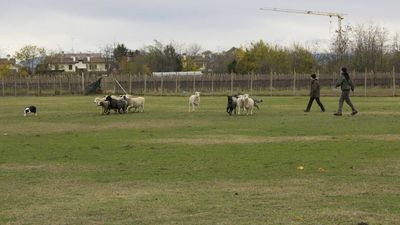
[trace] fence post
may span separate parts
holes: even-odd
[[[144,77],[144,87],[143,94],[147,93],[146,92],[146,87],[147,89],[146,83],[147,79],[147,75],[145,72]]]
[[[196,90],[196,79],[194,74],[193,76],[193,92],[197,91]]]
[[[175,94],[179,93],[178,92],[178,73],[176,73],[175,80]]]
[[[56,95],[57,84],[56,75],[53,75],[53,81],[54,95]]]
[[[232,95],[233,93],[233,73],[231,73],[231,84],[230,91]]]
[[[163,72],[161,72],[161,89],[160,87],[161,91],[161,97],[163,94]]]
[[[5,94],[5,89],[4,76],[2,78],[2,95],[4,98]]]
[[[252,95],[253,87],[253,79],[254,71],[252,71],[250,75],[250,95]]]
[[[14,77],[14,96],[17,96],[17,79],[15,74]]]
[[[129,73],[129,94],[132,94],[132,75],[133,74]]]
[[[366,67],[365,69],[364,78],[364,96],[367,96],[367,75],[368,71]]]
[[[82,83],[82,94],[86,93],[85,92],[85,83],[84,72],[82,69],[81,73]],[[114,92],[115,94],[115,91]]]
[[[59,95],[62,95],[62,81],[63,75],[59,75]]]
[[[212,72],[211,75],[211,93],[213,96],[214,90],[214,72]]]
[[[27,90],[26,91],[28,97],[29,95],[29,83],[30,77],[29,76],[25,76],[26,86]]]
[[[271,68],[270,75],[270,96],[274,95],[272,94],[273,88],[273,72]]]
[[[68,74],[67,76],[68,84],[68,90],[69,94],[72,94],[71,83],[71,78]],[[104,90],[106,90],[105,87]],[[105,82],[104,83],[105,85]]]
[[[40,84],[41,80],[40,82],[40,77],[41,76],[37,75],[37,81],[38,95],[39,97],[41,94],[41,89]]]
[[[296,72],[294,68],[293,71],[293,96],[296,96]]]
[[[393,66],[393,96],[396,96],[396,85],[395,74],[396,70],[395,72],[395,66]]]

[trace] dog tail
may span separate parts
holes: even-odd
[[[253,99],[255,103],[262,103],[264,101],[262,99],[258,100],[257,99]]]

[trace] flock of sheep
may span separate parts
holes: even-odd
[[[110,114],[111,110],[120,113],[125,113],[131,111],[132,109],[136,112],[144,112],[145,97],[134,97],[130,95],[112,96],[107,96],[101,97],[97,97],[93,100],[97,105],[102,107],[102,114]],[[262,102],[262,100],[258,100],[251,98],[247,93],[242,95],[228,96],[227,110],[226,110],[229,115],[236,114],[240,115],[243,111],[247,116],[248,114],[252,115],[254,107],[258,108],[258,103]],[[200,103],[200,92],[196,92],[189,97],[189,112],[194,112]]]
[[[97,105],[102,107],[102,114],[110,114],[110,111],[113,110],[116,112],[121,113],[125,113],[131,111],[133,108],[135,113],[136,111],[140,112],[144,112],[144,110],[145,98],[141,97],[134,97],[130,95],[123,95],[119,96],[105,96],[101,98],[97,97],[93,100]]]

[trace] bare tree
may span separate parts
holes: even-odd
[[[106,45],[100,49],[100,51],[102,54],[105,60],[106,67],[107,73],[107,75],[110,75],[110,73],[115,67],[114,57],[113,52],[114,54],[114,49],[113,45],[109,44]]]
[[[349,59],[350,41],[351,43],[350,33],[352,29],[349,25],[347,25],[339,32],[336,33],[338,34],[334,38],[331,43],[331,50],[334,54],[334,59],[336,66],[338,69],[343,66],[347,64],[348,64]]]
[[[359,25],[354,28],[353,32],[352,55],[352,63],[356,70],[362,71],[366,68],[373,71],[382,70],[384,67],[384,55],[387,49],[388,33],[385,28],[375,25],[371,23],[367,26],[363,25]]]

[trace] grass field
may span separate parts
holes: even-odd
[[[327,224],[356,224],[363,222],[370,224],[400,224],[400,106],[398,98],[383,97],[369,98],[356,97],[352,99],[360,113],[352,118],[347,107],[343,117],[332,116],[337,106],[337,97],[321,98],[327,109],[325,113],[319,112],[316,103],[310,113],[302,113],[308,99],[304,97],[265,97],[260,109],[251,116],[229,116],[225,113],[226,97],[202,97],[199,110],[188,114],[187,97],[146,97],[145,112],[103,116],[93,102],[93,97],[9,97],[0,99],[0,224],[184,224]],[[39,116],[23,118],[23,107],[34,103],[39,109]]]

